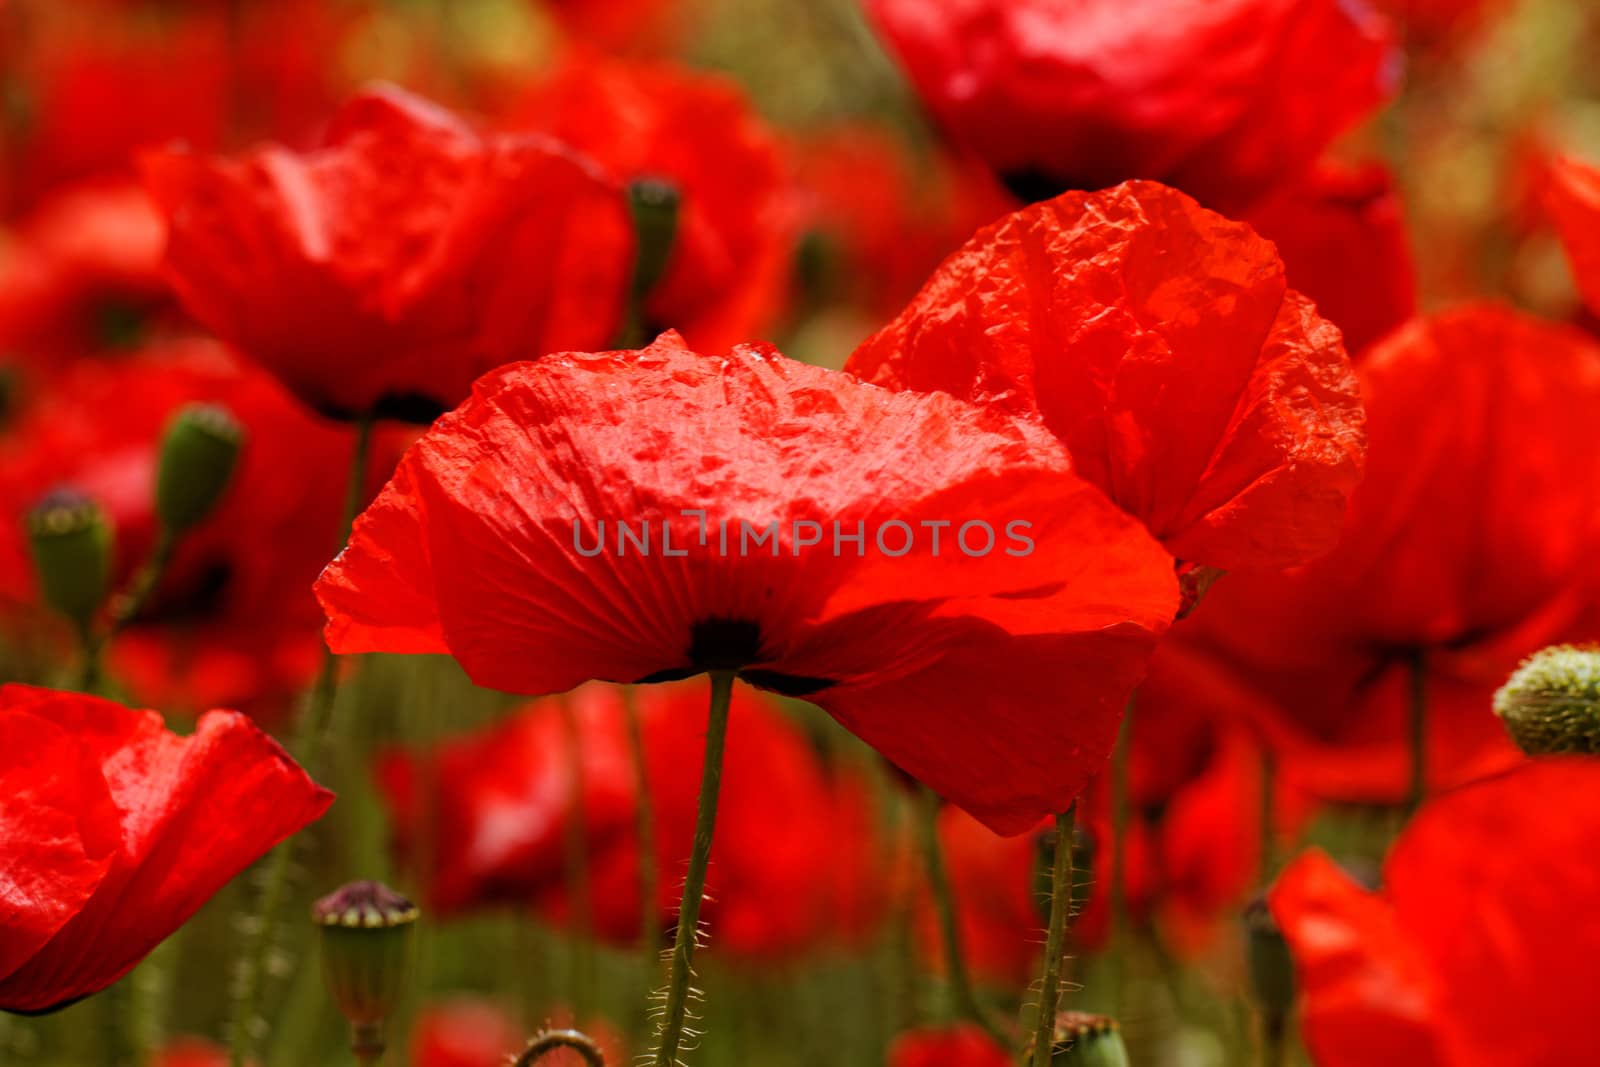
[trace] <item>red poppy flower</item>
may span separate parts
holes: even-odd
[[[1366,116],[1389,95],[1395,81],[1395,49],[1387,23],[1357,0],[1238,0],[1209,4],[1170,0],[1129,5],[1118,0],[1090,0],[1069,5],[1050,0],[871,0],[867,10],[934,116],[953,140],[984,158],[1023,199],[1040,200],[1071,189],[1093,190],[1136,178],[1161,180],[1220,210],[1236,209],[1307,168],[1337,134]]]
[[[578,38],[612,51],[640,54],[666,55],[674,51],[692,27],[695,15],[691,5],[675,0],[538,0],[536,5],[556,20],[564,30]]]
[[[412,1034],[409,1062],[415,1067],[502,1067],[513,1060],[525,1044],[527,1036],[506,1011],[491,1001],[463,997],[428,1005],[419,1014]]]
[[[1296,961],[1305,1039],[1319,1067],[1362,1067],[1379,1062],[1422,1067],[1485,1067],[1501,1063],[1530,1067],[1556,1067],[1600,1061],[1600,1032],[1594,1027],[1589,994],[1600,984],[1600,917],[1584,904],[1600,895],[1600,877],[1591,860],[1600,846],[1600,765],[1583,758],[1534,762],[1443,796],[1423,808],[1396,842],[1383,868],[1383,889],[1368,893],[1321,853],[1307,853],[1282,873],[1268,900]]]
[[[675,328],[704,350],[720,350],[766,334],[784,310],[796,245],[796,211],[779,144],[731,81],[669,64],[629,62],[580,53],[570,56],[547,80],[531,89],[512,110],[510,120],[518,127],[550,134],[593,156],[624,181],[665,180],[681,197],[677,228],[663,275],[645,300],[644,317],[651,332]]]
[[[1315,302],[1319,313],[1340,327],[1347,349],[1355,355],[1415,313],[1417,280],[1411,248],[1393,175],[1385,166],[1376,163],[1355,167],[1324,161],[1299,182],[1282,189],[1251,210],[1246,219],[1256,231],[1274,243],[1285,264],[1288,282]]]
[[[982,167],[938,152],[918,158],[890,131],[863,124],[831,128],[797,141],[792,150],[798,182],[804,194],[806,254],[819,253],[820,262],[801,260],[819,276],[803,280],[823,289],[823,298],[844,301],[882,321],[894,315],[916,292],[929,273],[977,229],[1014,209],[1015,203]]]
[[[196,1038],[180,1037],[167,1043],[153,1055],[153,1067],[226,1067],[230,1063],[228,1050],[211,1042]]]
[[[805,736],[762,702],[741,692],[734,704],[721,816],[713,854],[707,912],[716,929],[716,950],[747,958],[790,955],[871,934],[886,905],[880,837],[872,823],[865,785],[855,774],[824,768]],[[484,731],[423,753],[389,755],[380,764],[380,782],[394,812],[400,846],[411,858],[430,857],[425,879],[435,915],[493,903],[534,904],[547,917],[570,924],[565,847],[573,819],[577,818],[563,713],[555,700],[546,699]],[[585,902],[590,931],[616,943],[630,944],[640,932],[639,850],[635,827],[637,797],[621,695],[612,687],[589,686],[570,696],[580,729],[583,816],[591,892]],[[700,686],[643,689],[638,696],[656,838],[654,859],[659,922],[665,930],[675,917],[682,860],[693,834],[707,708]]]
[[[1012,1054],[999,1046],[979,1028],[970,1024],[959,1024],[945,1029],[912,1031],[901,1035],[893,1042],[888,1055],[888,1067],[1011,1067]]]
[[[1593,313],[1600,316],[1600,169],[1570,157],[1552,161],[1544,188],[1547,202],[1584,300]]]
[[[424,422],[465,396],[474,377],[501,363],[567,347],[600,345],[616,331],[631,259],[630,225],[620,190],[563,147],[535,137],[480,136],[449,113],[396,89],[378,89],[353,99],[335,117],[322,147],[304,155],[269,146],[239,159],[217,159],[175,151],[148,154],[143,160],[146,182],[169,222],[168,272],[184,304],[197,319],[271,371],[313,409],[343,417],[390,415]]]
[[[1032,424],[942,397],[888,392],[752,345],[704,357],[670,334],[643,351],[575,355],[504,368],[479,380],[473,398],[437,423],[413,448],[318,585],[335,651],[449,652],[481,686],[531,694],[562,691],[590,678],[640,682],[733,668],[751,684],[812,700],[901,768],[1002,832],[1017,832],[1069,801],[1108,753],[1122,703],[1175,607],[1171,561],[1136,524],[1068,470],[1065,453]],[[656,554],[641,554],[638,537],[652,537]],[[1032,549],[1014,540],[1026,521]]]
[[[938,390],[1041,420],[1069,449],[1075,469],[1139,519],[1181,560],[1229,570],[1296,563],[1332,548],[1347,496],[1360,474],[1364,435],[1360,396],[1337,330],[1317,315],[1309,300],[1287,287],[1278,253],[1247,226],[1218,217],[1175,190],[1145,182],[1131,182],[1098,194],[1071,194],[1025,208],[980,231],[939,268],[900,316],[856,350],[845,368],[871,382],[915,390]]]
[[[309,587],[333,550],[350,448],[349,433],[312,417],[263,372],[242,366],[211,342],[187,342],[113,361],[84,361],[66,369],[26,407],[0,447],[0,598],[29,630],[39,626],[32,565],[22,533],[22,518],[52,487],[69,486],[97,501],[114,524],[117,580],[124,582],[149,554],[157,534],[153,495],[161,440],[166,424],[181,407],[194,402],[220,402],[245,427],[246,442],[229,488],[215,513],[185,536],[148,606],[109,647],[109,666],[137,699],[171,708],[199,709],[226,704],[266,715],[309,680],[320,658],[319,612]]]
[[[1373,430],[1367,477],[1355,494],[1340,545],[1333,554],[1288,575],[1230,575],[1170,639],[1189,647],[1187,688],[1230,675],[1258,695],[1235,703],[1239,713],[1253,718],[1312,789],[1326,797],[1362,802],[1390,802],[1405,796],[1411,759],[1408,727],[1413,664],[1420,656],[1424,669],[1429,779],[1435,787],[1472,779],[1518,758],[1490,707],[1490,696],[1523,657],[1549,643],[1600,639],[1600,572],[1591,549],[1600,533],[1600,454],[1591,445],[1593,414],[1600,402],[1600,348],[1579,333],[1491,305],[1466,308],[1412,324],[1375,346],[1359,367]]]
[[[193,736],[184,739],[167,732],[158,713],[133,711],[97,698],[14,685],[0,688],[0,728],[7,751],[29,755],[0,769],[7,802],[2,814],[7,855],[0,881],[0,1010],[30,1013],[52,1010],[111,985],[191,916],[216,890],[273,846],[320,816],[332,801],[271,739],[236,712],[212,712],[202,717]]]
[[[5,360],[35,371],[111,347],[124,347],[138,339],[150,314],[167,306],[171,299],[159,269],[165,238],[163,226],[147,195],[135,184],[118,182],[87,184],[60,189],[17,225],[15,239],[0,250],[0,342]]]

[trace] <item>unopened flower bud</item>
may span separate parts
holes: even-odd
[[[1129,1060],[1117,1023],[1109,1017],[1074,1011],[1060,1012],[1056,1019],[1051,1059],[1051,1067],[1128,1067]]]
[[[169,534],[180,534],[204,520],[219,503],[234,471],[244,440],[244,429],[226,408],[212,404],[192,404],[179,411],[169,423],[162,445],[156,491],[157,515]]]
[[[633,290],[636,301],[651,292],[664,274],[675,242],[679,219],[680,193],[676,185],[666,179],[647,177],[631,181],[626,192],[635,232],[637,250],[633,278]]]
[[[1525,660],[1494,696],[1493,707],[1517,745],[1530,756],[1564,753],[1600,754],[1600,647],[1560,646],[1545,648]]]
[[[26,526],[31,552],[45,603],[85,628],[108,595],[113,551],[111,526],[102,509],[93,501],[73,491],[64,489],[51,492],[27,515]]]
[[[420,912],[412,902],[377,882],[365,881],[349,883],[315,903],[311,917],[319,927],[325,983],[338,1009],[352,1026],[352,1049],[362,1063],[375,1062],[384,1049],[383,1023],[395,1012],[409,979],[414,924]]]

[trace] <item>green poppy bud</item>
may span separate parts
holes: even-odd
[[[361,1063],[376,1062],[384,1050],[383,1024],[396,1011],[410,976],[413,930],[419,911],[413,903],[380,883],[361,880],[344,886],[315,903],[311,914],[320,931],[324,979],[333,1000],[352,1028],[352,1049]]]
[[[97,503],[71,490],[64,489],[51,492],[30,512],[25,521],[31,551],[44,600],[51,607],[74,621],[86,629],[108,594],[113,555],[111,524]]]
[[[1129,1062],[1125,1046],[1117,1023],[1109,1017],[1067,1010],[1057,1015],[1051,1058],[1052,1067],[1128,1067]]]
[[[1492,705],[1516,744],[1530,756],[1566,753],[1600,754],[1600,647],[1560,646],[1546,647],[1525,660],[1496,693]]]
[[[1270,1041],[1280,1040],[1293,1006],[1296,993],[1292,956],[1287,943],[1270,912],[1264,897],[1258,897],[1246,907],[1243,917],[1246,938],[1247,961],[1251,992]]]
[[[628,185],[627,194],[630,211],[635,231],[637,251],[633,277],[633,291],[638,301],[651,292],[664,274],[676,239],[681,198],[679,190],[670,180],[646,177],[635,180]]]
[[[219,503],[234,471],[244,440],[244,429],[226,408],[212,404],[192,404],[179,411],[169,423],[162,445],[156,491],[157,514],[167,531],[174,535],[181,534],[205,519]]]

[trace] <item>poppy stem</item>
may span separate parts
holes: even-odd
[[[697,943],[699,914],[706,880],[717,813],[719,790],[734,676],[732,670],[711,671],[711,696],[697,817],[691,855],[679,912],[663,1012],[658,1029],[659,1039],[654,1056],[654,1067],[675,1067],[680,1046],[684,1036],[693,954]]]
[[[549,1053],[562,1049],[576,1050],[588,1067],[606,1067],[603,1052],[592,1038],[580,1031],[569,1029],[557,1030],[546,1030],[534,1036],[511,1067],[530,1067]]]
[[[112,602],[109,615],[109,631],[106,635],[106,640],[117,634],[143,610],[169,565],[176,546],[176,536],[163,525],[149,556],[126,587]]]
[[[292,837],[278,845],[269,855],[256,910],[246,918],[239,967],[234,977],[229,1048],[229,1067],[242,1067],[254,1052],[254,1033],[264,990],[267,960],[279,922],[283,899],[288,891],[296,839]],[[321,668],[296,724],[293,750],[308,773],[314,774],[320,760],[338,686],[338,657],[325,648]],[[347,543],[363,500],[372,442],[373,418],[367,417],[357,421],[339,536],[339,551]]]
[[[926,877],[939,928],[946,968],[947,984],[955,1014],[975,1022],[1000,1044],[1007,1044],[1007,1039],[982,1008],[973,988],[960,935],[957,904],[938,833],[939,796],[930,788],[921,786],[918,798],[918,830]]]
[[[1407,818],[1414,814],[1423,803],[1427,792],[1427,694],[1426,659],[1424,651],[1418,648],[1411,655],[1409,665],[1409,731],[1410,779],[1405,811]]]
[[[569,981],[569,994],[575,1011],[586,1008],[589,989],[589,948],[586,938],[592,927],[590,912],[590,885],[586,822],[584,756],[581,725],[575,707],[569,698],[562,697],[559,704],[569,776],[568,785],[571,817],[566,820],[564,839],[564,864],[572,934]]]
[[[635,827],[639,859],[640,929],[640,943],[647,967],[656,967],[660,954],[659,924],[657,918],[658,889],[654,805],[650,791],[647,754],[636,688],[624,685],[621,691],[630,757],[633,767],[636,796]]]
[[[1071,903],[1073,873],[1072,850],[1076,802],[1056,818],[1050,913],[1039,1004],[1032,1050],[1032,1067],[1049,1067],[1053,1050],[1056,1014],[1059,1006],[1061,973],[1065,935]]]

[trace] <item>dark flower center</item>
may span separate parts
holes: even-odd
[[[747,666],[762,659],[762,637],[759,623],[746,619],[713,618],[700,620],[691,625],[689,646],[686,651],[687,666],[659,671],[637,680],[639,684],[672,681],[711,671],[732,670],[749,684],[787,696],[803,697],[826,689],[836,683],[831,679],[802,676]]]

